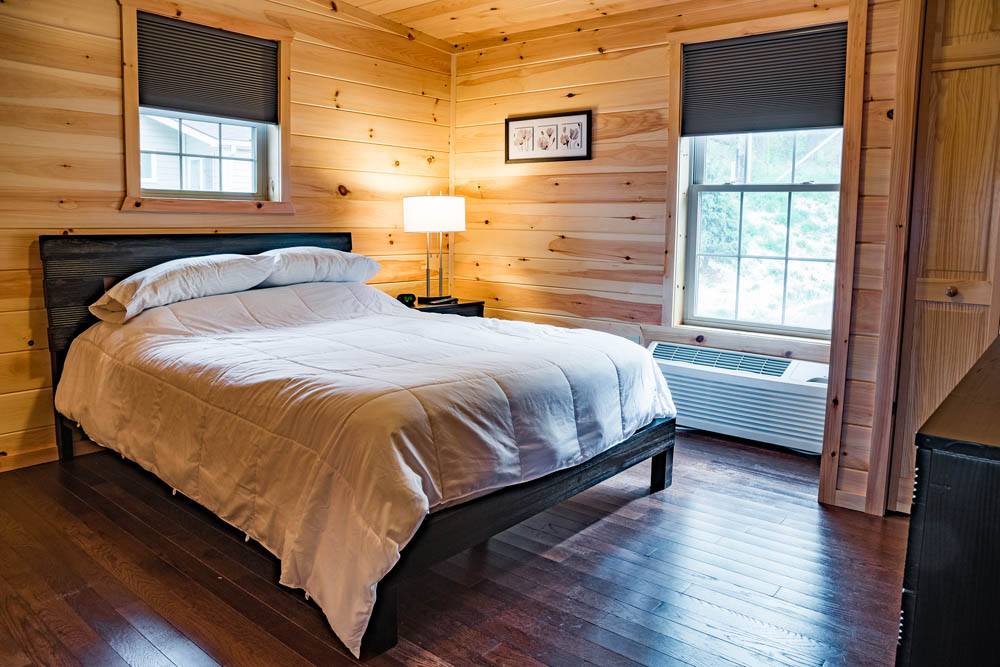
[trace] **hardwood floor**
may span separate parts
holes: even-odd
[[[427,577],[400,590],[400,644],[388,653],[365,662],[370,665],[888,665],[893,660],[907,524],[904,517],[877,518],[816,505],[817,461],[679,431],[672,488],[649,497],[648,462],[622,474],[436,567]],[[116,455],[100,452],[64,465],[53,463],[0,474],[0,665],[333,665],[354,663],[329,630],[320,611],[299,592],[277,586],[278,561],[206,511]]]

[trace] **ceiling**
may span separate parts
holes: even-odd
[[[452,44],[468,43],[578,21],[631,11],[671,4],[670,0],[407,0],[356,0],[353,5]]]

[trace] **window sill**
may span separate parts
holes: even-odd
[[[753,332],[689,325],[664,326],[652,325],[641,325],[644,345],[654,340],[780,357],[825,363],[829,363],[830,343],[826,340],[800,337],[788,335]]]
[[[294,207],[291,201],[218,200],[214,199],[136,197],[125,197],[121,207],[121,212],[193,213],[236,213],[259,214],[294,214]]]

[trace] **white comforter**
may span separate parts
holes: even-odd
[[[356,656],[374,604],[376,583],[391,569],[429,510],[577,464],[625,439],[653,419],[675,416],[670,393],[650,354],[640,346],[608,334],[507,321],[418,313],[373,288],[358,284],[312,283],[203,298],[152,309],[123,325],[99,323],[73,341],[56,395],[56,409],[78,422],[95,441],[122,453],[247,533],[280,558],[283,585],[302,588],[319,603],[337,635]]]

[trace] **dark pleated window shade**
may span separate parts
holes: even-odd
[[[278,123],[278,42],[235,33],[143,12],[137,12],[139,104],[144,106],[244,120],[269,123]]]
[[[842,126],[847,42],[847,24],[833,25],[687,45],[683,46],[682,132],[684,136]]]

